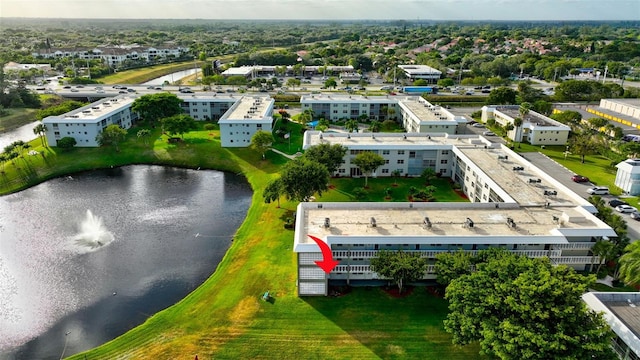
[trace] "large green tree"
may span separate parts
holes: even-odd
[[[370,151],[366,151],[357,155],[351,162],[358,167],[362,172],[365,177],[365,188],[368,184],[368,178],[377,168],[381,166],[385,163],[385,159],[381,156],[376,153]]]
[[[184,134],[196,128],[197,126],[195,120],[191,116],[184,114],[178,114],[168,117],[162,118],[160,121],[162,125],[163,131],[167,133],[171,137],[175,135],[184,136]]]
[[[597,143],[594,141],[593,136],[589,131],[583,131],[573,135],[573,136],[570,140],[571,151],[581,157],[581,163],[585,163],[585,156],[594,153],[597,148]]]
[[[317,163],[311,162],[303,158],[299,158],[285,164],[281,171],[281,176],[280,180],[284,194],[290,199],[298,201],[307,201],[313,195],[317,193],[320,195],[328,189],[329,173],[324,165]]]
[[[628,284],[640,284],[640,241],[636,241],[626,246],[625,250],[625,254],[620,257],[619,262],[620,263],[619,278],[623,281]]]
[[[402,293],[405,284],[422,278],[427,270],[427,264],[426,259],[422,258],[419,253],[407,252],[401,250],[397,251],[382,250],[377,253],[376,257],[372,258],[370,262],[372,270],[382,277],[393,280],[398,287],[400,293]]]
[[[492,90],[487,98],[486,103],[489,105],[501,105],[516,104],[516,91],[510,88],[506,87],[501,87],[496,89]]]
[[[108,126],[104,129],[97,135],[96,140],[100,146],[108,146],[113,145],[116,151],[119,151],[119,143],[126,137],[127,131],[116,124],[113,124]]]
[[[282,182],[280,178],[278,178],[268,183],[263,192],[263,197],[266,203],[270,203],[274,201],[278,201],[278,209],[280,206],[280,199],[284,192],[283,186]]]
[[[175,94],[167,93],[158,93],[156,94],[150,94],[139,97],[132,103],[132,110],[140,115],[141,119],[153,122],[168,117],[180,114],[182,110],[180,106],[182,104],[182,100],[178,98]]]
[[[459,277],[451,281],[445,292],[450,311],[444,323],[445,330],[453,335],[453,342],[458,345],[479,341],[484,354],[502,359],[616,359],[610,345],[613,334],[600,315],[586,308],[581,296],[596,279],[593,275],[586,277],[565,266],[555,266],[546,258],[529,258],[504,251],[494,253],[476,265],[476,271]]]
[[[271,146],[273,142],[273,136],[271,132],[261,130],[256,132],[252,137],[251,142],[251,147],[257,150],[261,155],[264,160],[265,157],[265,153]]]
[[[327,143],[322,143],[308,148],[305,152],[303,156],[310,161],[320,163],[326,167],[330,174],[334,174],[341,165],[344,157],[347,151],[347,148],[339,144],[332,145]]]

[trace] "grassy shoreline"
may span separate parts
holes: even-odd
[[[151,164],[222,170],[244,174],[254,191],[252,202],[245,219],[235,235],[232,245],[210,278],[180,302],[150,317],[144,324],[97,348],[71,357],[77,359],[155,359],[194,358],[196,354],[202,359],[219,358],[280,358],[365,359],[375,358],[466,359],[480,358],[478,345],[459,347],[451,344],[451,337],[442,330],[442,319],[447,313],[446,302],[418,288],[407,298],[395,299],[379,288],[359,288],[340,298],[297,298],[296,293],[296,258],[292,250],[293,230],[284,230],[281,218],[289,211],[295,210],[296,203],[282,202],[280,209],[274,204],[265,204],[262,198],[262,188],[276,176],[280,165],[286,162],[285,158],[269,151],[265,162],[251,149],[229,149],[220,147],[218,131],[199,130],[187,134],[183,144],[168,144],[155,129],[147,145],[135,136],[137,129],[132,129],[118,154],[112,148],[77,149],[67,152],[39,147],[39,140],[33,141],[34,149],[48,154],[17,161],[15,165],[7,164],[0,191],[7,193],[36,184],[49,178],[83,170],[132,164]],[[260,296],[266,289],[274,294],[274,303],[261,301]]]

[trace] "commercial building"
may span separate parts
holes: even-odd
[[[498,123],[504,126],[509,124],[513,126],[513,129],[508,131],[507,135],[512,140],[516,142],[527,142],[533,145],[566,145],[571,128],[548,117],[531,110],[523,116],[519,111],[520,105],[492,105],[482,107],[482,121],[485,122],[490,119],[494,119]],[[515,121],[519,117],[522,121],[522,126],[515,126]]]
[[[414,81],[419,79],[429,81],[427,82],[434,83],[441,78],[442,72],[436,69],[426,65],[398,65],[398,68],[402,70],[408,79]]]
[[[418,96],[375,96],[320,94],[302,95],[300,101],[302,111],[311,110],[316,117],[325,118],[333,122],[345,119],[372,120],[383,121],[389,119],[398,119],[407,132],[447,133],[452,134],[461,133],[466,123],[466,119],[462,116],[455,116],[446,109],[436,105],[431,104],[423,98]]]
[[[617,169],[616,177],[614,182],[616,186],[623,190],[624,193],[634,196],[640,195],[640,159],[628,159],[616,165]]]
[[[406,175],[418,175],[427,167],[458,184],[470,202],[454,203],[423,202],[381,203],[300,203],[297,209],[293,250],[298,254],[298,295],[327,295],[330,285],[382,283],[376,273],[370,270],[370,260],[381,250],[404,250],[418,253],[430,262],[423,280],[435,279],[434,267],[436,254],[462,249],[471,253],[495,246],[532,257],[549,257],[553,263],[566,265],[579,270],[588,269],[600,260],[590,250],[596,241],[616,236],[614,231],[595,216],[594,206],[506,147],[476,135],[426,134],[353,134],[306,132],[304,139],[304,149],[321,143],[340,144],[348,149],[338,173],[342,175],[360,176],[359,171],[350,161],[360,152],[372,151],[382,156],[386,161],[372,176],[390,176],[395,169]],[[320,249],[307,235],[316,236],[327,243],[340,264],[326,275],[314,262],[322,259]]]
[[[221,142],[223,147],[245,147],[250,145],[251,138],[256,131],[260,130],[271,131],[273,121],[272,114],[274,100],[266,96],[246,96],[228,95],[218,96],[214,92],[204,94],[182,94],[177,96],[182,100],[181,109],[196,120],[202,121],[211,120],[219,122],[221,129]],[[75,137],[78,147],[99,147],[96,137],[103,129],[112,124],[116,124],[125,129],[130,128],[138,118],[138,114],[131,110],[132,104],[139,95],[132,93],[111,98],[103,99],[83,107],[58,116],[50,116],[44,119],[43,123],[47,126],[47,139],[49,146],[56,146],[58,140],[64,137]]]
[[[582,296],[583,300],[589,308],[597,312],[601,312],[605,320],[616,335],[612,341],[612,347],[618,355],[621,360],[640,360],[640,293],[636,292],[589,292]]]

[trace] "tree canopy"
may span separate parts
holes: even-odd
[[[547,258],[530,258],[505,251],[495,252],[476,265],[476,271],[454,278],[447,288],[445,297],[449,302],[450,312],[444,322],[445,330],[453,335],[453,342],[458,345],[479,341],[483,353],[502,359],[616,359],[610,344],[613,335],[600,315],[586,308],[581,296],[595,280],[594,276],[582,276],[569,267],[552,265]]]
[[[327,143],[322,143],[310,147],[304,152],[304,157],[312,162],[316,162],[325,166],[329,172],[330,175],[335,173],[341,165],[347,150],[347,148],[339,144],[332,145]]]
[[[299,158],[285,164],[281,171],[281,176],[280,180],[284,194],[290,199],[302,202],[307,200],[316,193],[320,194],[328,189],[329,173],[324,165],[317,163],[311,162],[303,158]]]
[[[517,95],[516,91],[507,87],[502,87],[492,90],[487,98],[486,103],[490,105],[501,105],[516,104],[516,95]]]
[[[138,113],[143,120],[151,121],[152,122],[157,121],[162,118],[169,117],[180,114],[182,110],[180,106],[182,102],[175,94],[167,93],[158,93],[156,94],[150,94],[139,97],[134,101],[131,108],[134,112]]]
[[[385,278],[392,279],[397,285],[400,293],[402,293],[405,284],[422,278],[426,272],[427,266],[426,259],[422,258],[418,253],[405,252],[401,250],[395,251],[382,250],[377,253],[376,257],[372,258],[370,262],[372,270]]]
[[[271,132],[260,130],[255,133],[252,137],[251,142],[251,146],[258,151],[261,155],[264,160],[266,151],[270,148],[273,142],[273,136]]]
[[[179,114],[168,117],[162,118],[160,121],[162,125],[163,131],[169,135],[170,137],[176,135],[183,137],[185,132],[186,133],[196,128],[196,124],[194,119],[190,116],[185,114]]]
[[[357,155],[351,162],[358,167],[362,172],[365,177],[365,187],[367,186],[368,180],[368,176],[379,167],[385,164],[385,159],[378,154],[370,151],[366,151]]]
[[[620,257],[619,261],[620,265],[619,278],[628,284],[640,284],[640,241],[636,241],[626,246],[628,247],[625,248],[626,253]]]
[[[100,146],[106,146],[113,145],[116,151],[120,151],[119,150],[118,144],[126,137],[127,131],[116,124],[113,124],[108,126],[101,132],[97,135],[96,140]]]

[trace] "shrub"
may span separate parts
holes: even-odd
[[[57,147],[58,147],[62,149],[70,149],[74,147],[77,143],[75,138],[71,137],[63,137],[57,141]]]

